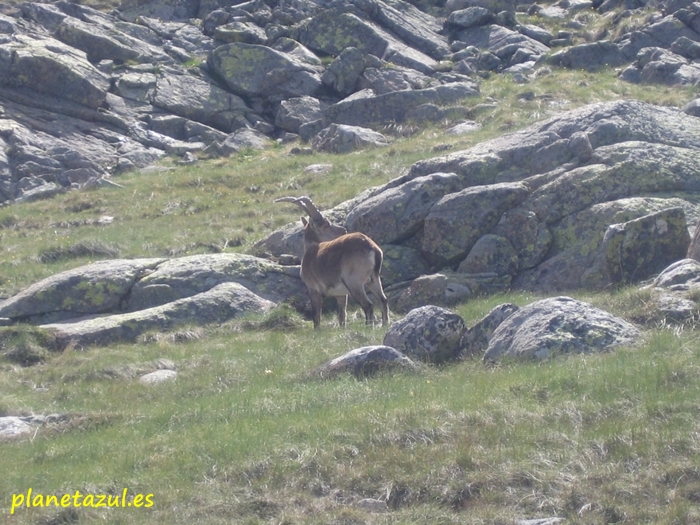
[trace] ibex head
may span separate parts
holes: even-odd
[[[309,218],[308,222],[305,217],[300,217],[305,228],[304,235],[305,244],[325,242],[335,239],[347,233],[347,231],[344,227],[333,224],[324,217],[308,196],[296,197],[280,197],[273,202],[289,202],[295,204],[307,212]]]
[[[373,306],[366,293],[365,285],[381,303],[383,324],[388,323],[388,302],[382,288],[380,274],[383,258],[383,252],[376,243],[362,233],[347,233],[345,228],[331,223],[320,213],[309,197],[280,197],[274,202],[289,202],[297,205],[308,213],[309,219],[301,218],[304,228],[304,253],[301,264],[301,278],[308,288],[314,313],[314,327],[318,328],[320,324],[323,296],[332,296],[337,298],[339,324],[344,327],[346,316],[347,295],[351,295],[362,306],[368,325],[374,321]]]

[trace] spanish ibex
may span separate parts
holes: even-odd
[[[301,264],[301,278],[309,290],[313,311],[314,329],[320,326],[323,296],[336,297],[338,308],[338,319],[340,326],[345,326],[348,293],[362,306],[367,324],[372,324],[374,320],[373,305],[366,293],[365,286],[381,303],[383,325],[388,325],[388,301],[381,284],[380,273],[383,260],[383,252],[373,240],[361,233],[348,233],[345,228],[330,223],[320,212],[308,196],[298,197],[280,197],[274,202],[289,202],[297,205],[307,212],[309,219],[301,218],[304,228],[304,253]]]

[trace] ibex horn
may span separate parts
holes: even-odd
[[[297,198],[289,196],[287,197],[281,197],[273,201],[276,202],[288,202],[293,203],[299,206],[304,209],[311,218],[315,221],[325,221],[325,220],[321,213],[308,196],[304,196]]]

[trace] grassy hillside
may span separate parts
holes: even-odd
[[[6,523],[215,524],[512,523],[515,518],[559,516],[574,524],[633,523],[697,523],[700,519],[700,343],[696,330],[650,329],[643,347],[607,354],[486,368],[479,359],[363,381],[347,378],[322,382],[309,374],[316,366],[355,347],[382,342],[383,330],[364,327],[357,314],[346,330],[335,328],[329,315],[320,331],[284,308],[270,314],[214,327],[191,326],[174,334],[150,334],[135,344],[51,352],[42,346],[42,337],[30,328],[0,330],[0,415],[64,414],[29,438],[0,443],[0,514]],[[544,118],[554,111],[602,100],[634,98],[678,107],[697,95],[696,91],[624,84],[611,73],[554,72],[527,85],[515,85],[508,76],[486,79],[474,118],[484,126],[475,135],[445,136],[446,123],[422,131],[403,126],[390,147],[342,156],[289,156],[287,146],[181,167],[167,160],[157,169],[116,177],[119,187],[72,192],[50,200],[0,208],[0,297],[6,297],[41,278],[103,257],[172,257],[196,252],[247,251],[257,239],[299,216],[292,207],[272,204],[274,197],[309,193],[320,206],[329,207],[396,176],[417,160],[435,155],[435,146],[463,148]],[[644,293],[625,290],[613,294],[578,296],[628,317],[644,308]],[[529,303],[535,297],[516,294],[473,301],[457,309],[470,326],[499,302]],[[26,507],[28,489],[35,495],[81,495],[83,507]],[[139,384],[136,376],[161,366],[171,360],[180,371],[176,381],[155,386]],[[86,495],[107,495],[119,508],[92,507]],[[327,176],[304,172],[307,164],[333,163]],[[97,223],[104,216],[114,217],[110,225]],[[134,495],[145,497],[136,509]]]

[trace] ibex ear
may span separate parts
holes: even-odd
[[[305,217],[302,216],[301,219],[301,221],[304,227],[306,227],[308,224],[308,222]]]

